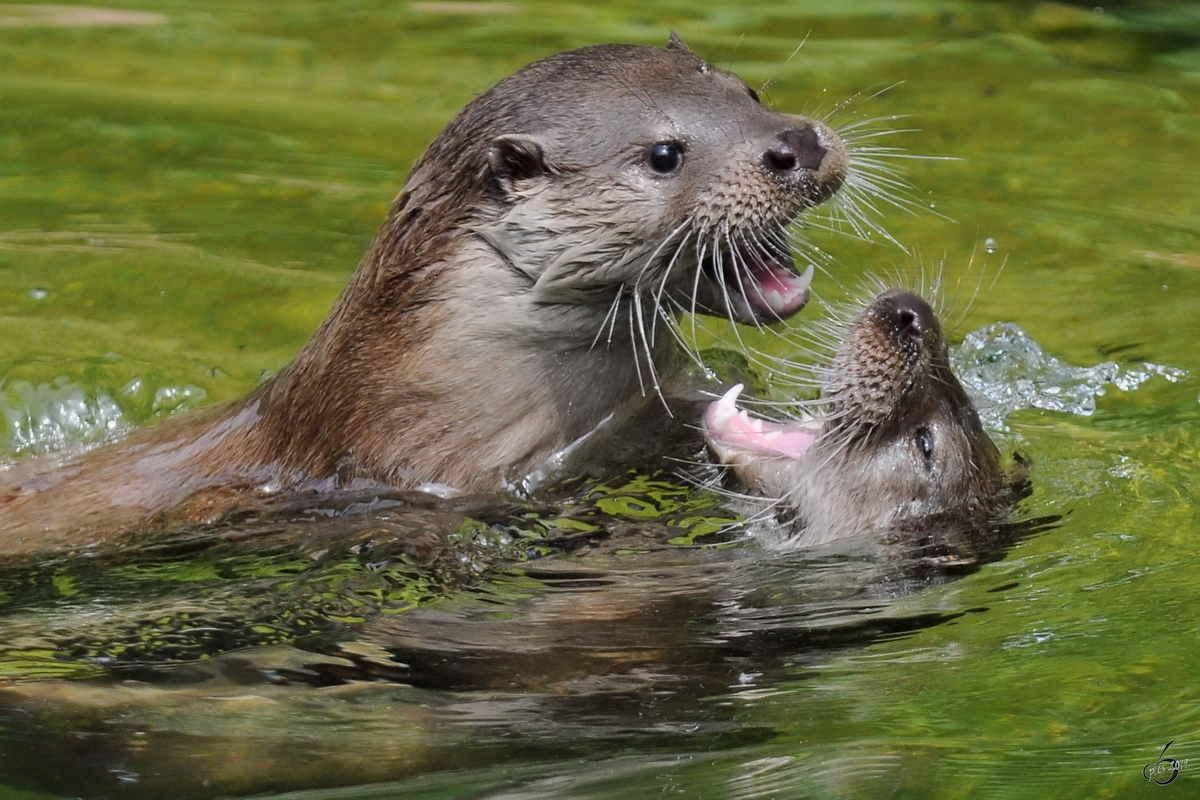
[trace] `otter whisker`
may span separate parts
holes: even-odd
[[[856,161],[856,168],[857,172],[853,179],[852,183],[862,190],[887,189],[895,193],[903,201],[903,193],[910,191],[910,185],[902,178],[904,171],[895,165],[877,162],[875,156],[870,156]]]
[[[742,338],[737,322],[733,302],[726,281],[719,281],[728,318],[733,325],[732,331],[741,350],[747,353],[751,352]],[[714,257],[715,267],[718,275],[724,274],[724,267],[723,260],[725,253],[723,249],[714,247]],[[733,259],[732,250],[729,255]],[[736,263],[734,269],[736,274]]]
[[[780,77],[784,70],[791,62],[800,51],[808,40],[810,33],[806,33],[803,38],[787,58],[777,68],[775,72],[762,83],[757,91],[760,94],[766,94],[772,84]]]
[[[666,329],[670,331],[675,341],[692,362],[702,369],[708,369],[694,343],[686,339],[675,323],[675,319],[665,306],[658,309],[659,315],[664,319]],[[686,313],[687,309],[677,300],[673,298],[668,298],[672,309],[681,314]]]
[[[697,238],[696,267],[694,272],[690,298],[690,306],[689,310],[692,339],[696,339],[696,329],[698,310],[700,283],[703,273],[703,266],[708,247],[708,242],[702,238],[701,232],[697,231]]]
[[[658,287],[654,294],[655,308],[661,311],[663,305],[662,300],[672,278],[676,262],[692,232],[688,231],[681,240],[662,272]],[[674,229],[654,251],[639,274],[639,283],[651,260],[656,258],[669,241],[690,224],[690,217]],[[663,314],[659,313],[655,317],[651,327],[651,337],[655,337],[657,321]]]
[[[638,337],[640,341],[646,357],[647,369],[654,391],[662,401],[668,414],[671,415],[671,411],[663,394],[657,369],[655,365],[653,342],[647,330],[644,313],[643,296],[641,290],[635,289],[633,295],[634,300],[633,305],[636,312]]]
[[[860,186],[848,182],[839,198],[836,208],[831,208],[826,218],[832,220],[841,219],[849,224],[856,238],[866,241],[872,240],[871,232],[876,234],[900,248],[903,252],[908,253],[908,249],[874,218],[882,213],[871,199],[882,197],[890,201],[886,195],[863,190]],[[904,204],[898,206],[908,210]],[[864,206],[870,211],[863,211]]]
[[[905,81],[897,81],[892,83],[875,88],[867,89],[854,93],[835,105],[830,113],[821,117],[822,121],[832,124],[832,118],[837,114],[844,112],[856,103],[865,102],[875,99],[902,85]],[[890,119],[898,119],[905,118],[909,115],[893,115]]]
[[[638,345],[637,332],[634,317],[634,310],[637,305],[635,293],[631,302],[628,306],[628,311],[630,342],[632,346],[632,354],[640,391],[642,396],[646,396],[646,386],[643,374],[640,358],[640,351]]]
[[[742,250],[736,247],[733,240],[734,232],[726,226],[724,233],[729,250],[730,259],[733,263],[733,273],[736,279],[739,292],[749,302],[750,295],[743,279],[743,273],[749,274],[750,266],[747,262]],[[765,303],[765,297],[756,281],[753,286],[754,293]],[[760,331],[764,328],[758,318],[754,317],[751,323]],[[746,249],[750,249],[751,245],[739,231],[741,237]]]
[[[612,303],[602,319],[595,336],[589,346],[589,350],[594,349],[600,338],[604,333],[605,326],[608,325],[608,333],[606,344],[611,346],[619,309],[625,289],[625,285],[621,284],[617,289]]]
[[[947,220],[950,218],[937,211],[922,205],[904,194],[906,190],[905,184],[891,178],[860,173],[850,184],[847,196],[844,200],[858,201],[877,215],[882,213],[879,205],[884,203],[910,214],[929,213]]]
[[[688,341],[676,324],[676,317],[671,313],[672,309],[680,314],[686,313],[686,309],[676,298],[667,296],[664,302],[657,302],[655,307],[656,319],[661,318],[664,322],[664,326],[671,334],[676,343],[689,359],[702,368],[706,368],[699,351],[692,342]]]
[[[727,499],[747,504],[753,504],[754,512],[743,516],[740,520],[732,521],[722,531],[737,527],[752,527],[755,523],[766,522],[773,516],[772,510],[783,502],[784,498],[767,500],[761,496],[734,490],[722,485],[720,474],[714,474],[707,479],[688,472],[684,471],[675,474],[682,480],[699,490],[713,492]],[[706,462],[688,461],[676,458],[680,463],[697,468],[712,467]]]
[[[919,128],[889,128],[869,127],[882,123],[907,118],[907,115],[891,115],[872,118],[861,119],[850,123],[836,126],[839,135],[846,141],[857,143],[870,139],[879,138],[897,134],[919,132]]]
[[[736,327],[737,315],[727,282],[723,278],[725,271],[724,259],[726,254],[724,248],[719,246],[720,233],[713,231],[714,240],[712,251],[712,258],[717,282],[720,288],[727,319],[734,324],[734,334],[741,340]]]

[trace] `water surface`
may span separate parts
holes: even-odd
[[[320,507],[235,522],[237,537],[202,530],[102,558],[66,556],[0,569],[0,797],[205,797],[299,791],[298,797],[1112,797],[1191,789],[1200,752],[1200,670],[1196,666],[1200,453],[1200,384],[1157,376],[1128,392],[1109,386],[1089,416],[1029,408],[1008,417],[1000,442],[1031,457],[1035,490],[1021,516],[1063,518],[989,561],[946,577],[864,553],[774,554],[749,546],[692,546],[731,518],[716,498],[668,476],[633,475],[549,504],[482,499],[449,506],[403,497],[327,515]],[[0,10],[0,397],[12,457],[80,443],[193,406],[235,398],[284,365],[321,320],[373,235],[419,149],[475,94],[524,63],[555,51],[606,40],[660,44],[674,27],[708,59],[737,71],[779,108],[908,131],[885,139],[913,154],[954,160],[908,160],[909,209],[883,208],[886,230],[909,250],[814,229],[810,239],[834,260],[816,288],[836,300],[870,274],[944,274],[954,338],[999,321],[1017,324],[1050,356],[1070,366],[1163,364],[1200,375],[1200,16],[1192,3],[1089,5],[972,2],[552,3],[178,3],[125,3],[114,18],[10,7]],[[1167,753],[1186,764],[1170,789],[1148,784],[1142,768]],[[747,346],[780,348],[775,337],[742,334]],[[712,326],[724,347],[740,346],[730,331]]]

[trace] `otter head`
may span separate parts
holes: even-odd
[[[448,229],[470,229],[527,281],[533,302],[595,307],[614,320],[619,300],[633,301],[639,312],[703,311],[747,323],[772,322],[792,315],[807,302],[811,271],[798,275],[788,242],[789,227],[803,211],[830,197],[844,181],[848,166],[845,147],[834,131],[821,122],[772,110],[741,79],[700,59],[675,34],[665,49],[628,45],[599,45],[554,55],[525,67],[478,97],[451,122],[416,165],[392,215],[409,223],[429,220],[427,236],[417,238],[429,245]]]
[[[849,535],[947,522],[969,524],[988,522],[1010,506],[1024,475],[1001,470],[999,451],[986,434],[974,406],[950,368],[945,334],[928,302],[909,291],[891,290],[877,297],[854,318],[831,363],[820,371],[823,402],[820,416],[802,423],[782,424],[755,419],[736,407],[737,387],[708,409],[705,422],[709,444],[752,494],[771,500],[786,542],[815,545]]]

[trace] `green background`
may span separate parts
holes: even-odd
[[[814,229],[810,239],[836,260],[815,282],[820,295],[837,300],[869,275],[943,274],[954,337],[997,320],[1016,322],[1057,359],[1078,365],[1151,362],[1200,371],[1200,6],[1181,2],[1089,4],[856,0],[841,2],[382,3],[383,2],[125,2],[121,9],[152,14],[102,26],[28,6],[0,6],[0,399],[13,455],[75,443],[185,407],[238,397],[288,361],[315,328],[358,261],[422,146],[474,95],[532,58],[604,40],[660,44],[674,27],[705,57],[760,86],[774,106],[846,123],[874,118],[907,153],[937,158],[906,161],[909,209],[883,207],[885,228],[910,251]],[[521,713],[489,695],[364,684],[359,691],[276,687],[172,690],[163,682],[122,683],[98,660],[65,659],[49,645],[99,625],[98,647],[156,619],[225,603],[247,617],[248,597],[291,591],[279,576],[305,573],[282,551],[87,567],[67,560],[4,572],[6,664],[0,724],[0,795],[213,796],[342,785],[402,781],[337,797],[824,797],[1017,797],[1200,794],[1195,762],[1167,789],[1148,785],[1141,772],[1172,739],[1171,757],[1200,759],[1199,529],[1200,387],[1195,378],[1106,393],[1092,417],[1024,410],[1001,440],[1031,456],[1035,490],[1024,515],[1064,514],[1062,523],[960,581],[877,599],[886,616],[944,615],[945,623],[758,666],[765,677],[750,690],[713,684],[674,703],[671,720],[648,723],[660,695],[634,688],[622,722],[593,737],[582,723],[542,742],[516,722]],[[774,554],[713,555],[711,582],[745,596],[748,581],[784,586],[755,607],[787,606],[789,580],[804,586],[814,565]],[[538,611],[546,581],[488,590],[515,615],[570,624],[580,611]],[[315,619],[347,614],[336,569],[370,582],[351,557],[322,567]],[[623,552],[555,557],[579,567],[637,575],[647,556]],[[390,583],[406,590],[376,604],[398,613],[428,600],[421,564]],[[546,686],[505,693],[570,717]],[[499,702],[497,719],[438,714],[437,708]],[[683,615],[648,626],[643,645],[675,636]],[[436,592],[453,616],[477,601]],[[242,643],[252,660],[275,639]],[[666,659],[685,678],[704,671]]]

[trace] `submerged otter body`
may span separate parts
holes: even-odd
[[[793,315],[806,303],[811,272],[798,275],[787,244],[787,228],[802,212],[832,195],[847,176],[847,155],[840,138],[822,123],[768,109],[742,80],[703,61],[674,36],[666,49],[605,44],[555,55],[526,67],[476,98],[443,130],[416,164],[370,249],[321,328],[286,369],[242,400],[149,429],[53,470],[20,464],[25,474],[0,491],[0,552],[88,544],[105,528],[164,513],[196,518],[216,517],[249,495],[372,484],[409,488],[434,481],[468,491],[500,489],[541,468],[554,454],[644,402],[674,359],[669,317],[678,312],[707,312],[745,323],[768,323]]]
[[[950,368],[946,339],[935,312],[924,299],[906,290],[890,290],[876,297],[853,319],[831,363],[819,372],[822,388],[822,413],[799,423],[777,423],[753,418],[735,406],[739,386],[708,407],[705,419],[706,437],[719,459],[730,467],[749,494],[765,499],[774,519],[762,530],[767,543],[785,547],[817,545],[867,533],[987,524],[1008,511],[1025,490],[1024,468],[1002,469],[999,452],[983,428],[974,405]]]

